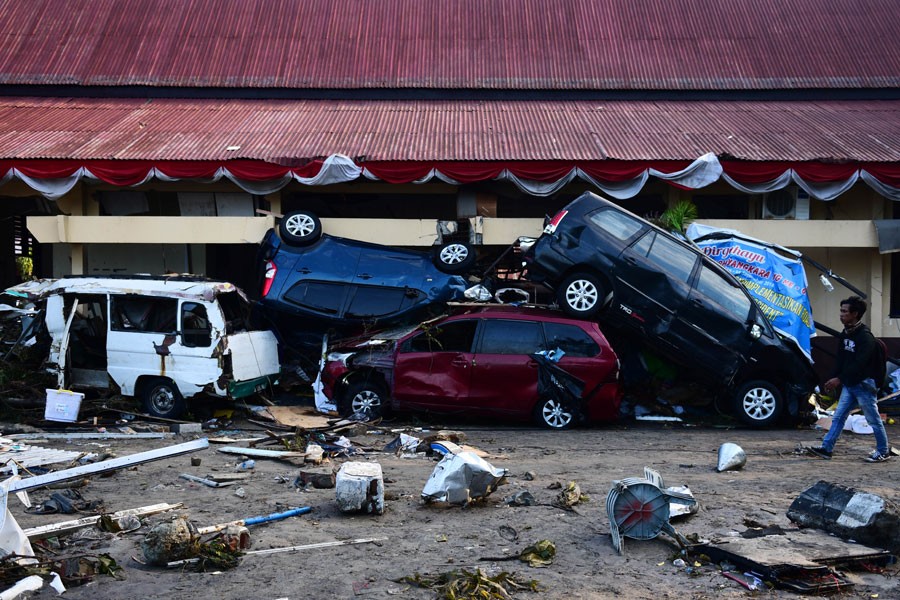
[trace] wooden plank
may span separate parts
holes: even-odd
[[[94,525],[101,520],[101,515],[88,517],[25,529],[24,533],[30,540],[34,540],[61,535]],[[127,515],[144,516],[176,509],[182,507],[182,503],[175,504],[161,503],[137,508],[118,511],[109,515],[112,519],[117,519]]]

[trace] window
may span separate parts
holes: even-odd
[[[211,345],[211,327],[208,319],[206,307],[201,304],[193,302],[184,302],[182,305],[181,315],[182,331],[182,341],[185,347],[207,347]]]
[[[372,318],[395,314],[413,305],[420,295],[416,289],[386,288],[370,286],[359,286],[355,290],[345,315],[348,318]]]
[[[736,317],[742,323],[748,319],[751,306],[751,301],[743,291],[726,280],[718,273],[704,265],[701,271],[696,287],[698,293],[708,298]]]
[[[307,309],[329,315],[336,315],[343,304],[347,286],[341,284],[322,282],[312,282],[304,281],[293,286],[284,296],[286,300]]]
[[[544,322],[544,332],[546,339],[546,350],[562,349],[568,355],[574,357],[594,357],[600,353],[600,347],[584,330],[579,327],[569,324]]]
[[[160,298],[135,295],[131,296],[111,296],[111,328],[115,331],[150,332],[159,333],[174,333],[176,329],[177,305],[177,300],[168,298]]]
[[[634,218],[616,210],[600,210],[590,214],[590,219],[593,224],[614,237],[620,240],[625,241],[633,237],[642,227],[642,223]]]
[[[649,258],[673,279],[684,282],[688,282],[697,259],[695,254],[664,235],[657,234],[649,250]]]
[[[482,340],[478,352],[484,354],[532,354],[544,348],[543,336],[539,322],[525,321],[499,320],[484,320]]]
[[[238,292],[230,292],[217,295],[218,302],[221,307],[226,324],[226,333],[231,334],[249,330],[250,310],[250,305]]]
[[[400,349],[400,353],[429,352],[471,352],[477,326],[477,320],[471,319],[446,323],[421,331],[417,335],[406,340]]]

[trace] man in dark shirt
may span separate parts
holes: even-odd
[[[884,462],[890,458],[890,450],[885,429],[878,412],[876,379],[882,368],[877,363],[876,339],[861,320],[867,309],[867,303],[856,295],[840,302],[840,321],[845,326],[839,338],[835,375],[824,384],[825,390],[830,393],[842,385],[842,391],[829,429],[820,447],[807,448],[810,453],[825,459],[831,459],[834,446],[842,431],[850,412],[858,405],[862,410],[868,424],[873,428],[877,448],[865,459],[870,462]]]

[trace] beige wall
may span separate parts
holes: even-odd
[[[182,271],[186,250],[189,246],[195,273],[203,273],[205,244],[256,244],[276,221],[272,215],[252,217],[99,217],[93,190],[82,184],[56,203],[64,216],[28,217],[28,228],[40,243],[54,244],[54,274],[114,271],[130,264],[130,269],[151,272]],[[877,236],[871,220],[890,215],[890,203],[863,184],[859,184],[833,202],[810,201],[810,220],[699,220],[708,225],[736,229],[749,236],[794,248],[849,280],[869,296],[871,329],[878,335],[891,336],[900,332],[900,320],[888,319],[890,255],[880,255],[877,250]],[[432,219],[323,219],[323,228],[330,234],[390,245],[427,247],[437,239],[437,221]],[[513,242],[519,235],[540,236],[542,224],[541,218],[517,219],[484,217],[474,219],[473,226],[485,245],[502,246]],[[444,184],[425,186],[389,186],[377,182],[317,188],[314,193],[334,193],[336,202],[353,193],[420,195],[454,193],[455,187]],[[837,302],[852,293],[838,284],[834,293],[827,293],[818,281],[817,270],[808,267],[809,293],[816,320],[838,329]],[[691,198],[694,193],[737,194],[727,184],[719,183],[697,193],[666,186],[660,188],[670,204]],[[208,186],[186,183],[154,183],[155,188],[170,191],[236,191],[227,182]],[[282,210],[282,193],[267,196],[274,216]],[[761,198],[751,198],[751,210],[758,214]],[[294,187],[285,193],[299,193]]]

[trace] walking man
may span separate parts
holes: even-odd
[[[842,390],[830,429],[824,438],[821,446],[808,448],[808,452],[825,459],[830,459],[836,442],[852,409],[859,406],[873,430],[877,448],[865,459],[870,462],[885,462],[891,457],[886,432],[878,411],[877,394],[879,386],[876,382],[882,371],[883,366],[876,364],[879,354],[876,350],[876,341],[873,335],[861,320],[867,309],[867,303],[856,295],[842,301],[840,305],[840,319],[844,328],[839,338],[835,375],[824,384],[825,390],[830,393],[842,385]]]

